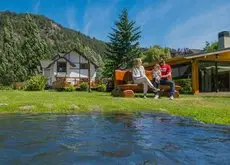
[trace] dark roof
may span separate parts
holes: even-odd
[[[82,56],[87,60],[91,62],[97,69],[98,67],[98,65],[87,57],[84,53],[76,49],[74,49],[64,54],[63,57],[67,56],[70,52],[74,51],[78,53],[78,54]]]
[[[49,68],[57,61],[62,58],[63,59],[65,59],[72,67],[76,67],[74,63],[73,63],[65,57],[59,56],[59,57],[52,61],[47,67],[48,68]]]
[[[63,57],[67,56],[70,52],[74,51],[78,53],[78,54],[82,56],[87,60],[91,62],[97,69],[98,67],[98,65],[87,57],[84,53],[76,49],[72,49],[74,50],[71,50],[67,52],[63,52],[59,53],[52,58],[52,60],[56,60],[56,58]],[[72,62],[70,60],[67,61]],[[67,59],[66,57],[65,59]]]
[[[66,53],[60,52],[62,53],[57,53],[54,57],[53,56],[51,60],[54,60],[60,56],[62,56]]]

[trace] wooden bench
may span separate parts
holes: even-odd
[[[121,94],[119,95],[126,97],[134,97],[134,92],[143,92],[143,84],[134,84],[132,80],[132,74],[130,70],[116,70],[115,73],[115,82],[114,82],[116,87],[121,91]],[[169,92],[170,88],[168,85],[160,85],[161,93],[161,95],[164,95],[169,96]],[[147,70],[145,71],[147,78],[151,81],[153,80],[152,76],[152,72]],[[175,88],[175,97],[179,97],[179,91],[181,88],[180,86],[176,85]],[[151,88],[150,87],[148,92],[153,92]],[[131,94],[132,92],[133,90],[133,95]]]

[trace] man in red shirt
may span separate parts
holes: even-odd
[[[171,66],[167,64],[166,64],[164,60],[160,60],[159,65],[160,63],[161,71],[161,76],[162,74],[160,82],[161,85],[169,85],[170,87],[170,99],[173,100],[174,98],[175,84],[172,80],[172,73]]]

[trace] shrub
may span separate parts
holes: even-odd
[[[100,83],[102,84],[98,84],[97,91],[102,92],[106,92],[107,87],[106,84]]]
[[[44,76],[40,75],[35,76],[31,77],[28,81],[26,81],[25,87],[24,89],[28,91],[39,91],[44,90],[47,84],[48,79]]]
[[[181,91],[179,91],[183,94],[192,94],[192,83],[191,79],[176,79],[178,80],[174,80],[177,85],[181,86]]]
[[[120,97],[121,95],[121,90],[120,89],[116,89],[116,88],[112,90],[111,95],[114,97]]]
[[[88,89],[88,84],[84,82],[83,81],[80,85],[80,90],[83,91],[87,91]]]
[[[75,86],[71,84],[66,88],[65,87],[65,91],[70,92],[72,92],[76,90]]]
[[[102,92],[106,92],[106,85],[104,84],[100,84],[97,89],[97,91]]]
[[[20,90],[25,88],[25,83],[23,82],[15,82],[17,83],[13,83],[13,89],[19,89]]]
[[[5,85],[0,84],[0,90],[12,90],[12,87],[8,86],[3,86]]]

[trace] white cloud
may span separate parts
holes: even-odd
[[[74,6],[70,6],[72,7],[68,7],[66,11],[66,15],[68,27],[72,29],[76,29],[77,27],[76,12],[76,10]]]
[[[40,0],[38,0],[35,4],[33,10],[35,11],[33,12],[37,14],[39,12],[40,4]]]
[[[182,23],[175,25],[164,38],[168,46],[176,48],[179,47],[200,48],[204,47],[204,42],[207,41],[214,41],[218,39],[217,36],[218,32],[225,30],[229,30],[230,28],[230,20],[229,22],[230,14],[229,15],[230,8],[230,4],[226,4],[216,7],[214,8],[216,9],[210,9],[201,13],[198,15],[190,17],[188,20]]]

